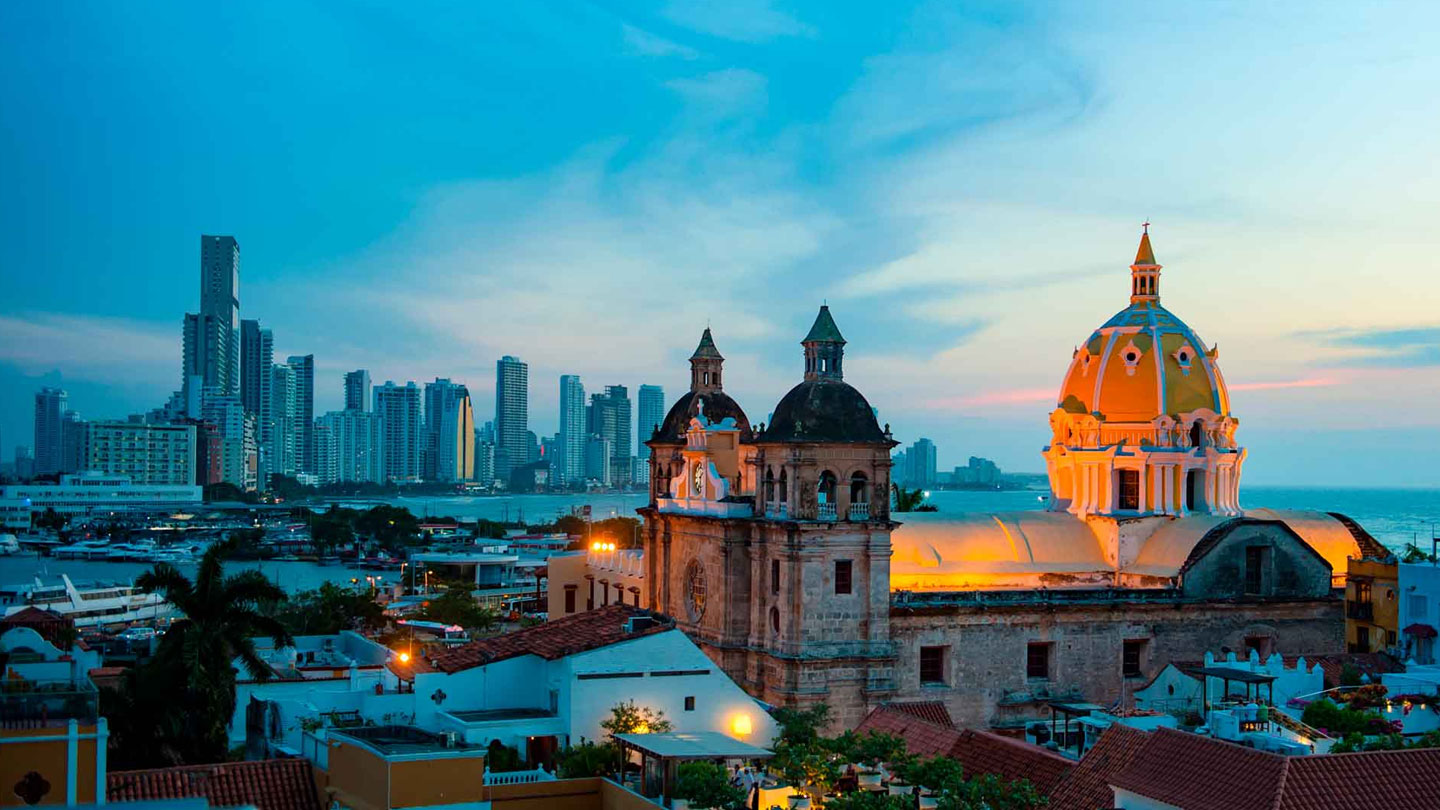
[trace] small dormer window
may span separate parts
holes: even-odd
[[[1187,344],[1179,348],[1174,355],[1174,357],[1183,375],[1188,375],[1191,370],[1194,357],[1194,352]]]
[[[1124,348],[1121,356],[1124,361],[1127,375],[1134,375],[1142,356],[1141,350],[1132,343]]]

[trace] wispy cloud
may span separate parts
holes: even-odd
[[[1243,382],[1227,385],[1228,390],[1232,392],[1240,392],[1305,388],[1328,387],[1346,384],[1343,380],[1333,377],[1311,377],[1302,379],[1288,380]]]
[[[661,11],[665,17],[677,24],[699,32],[726,39],[750,43],[759,43],[783,37],[814,37],[817,30],[786,12],[776,9],[770,0],[731,0],[721,3],[707,2],[703,0],[673,0]]]
[[[930,410],[957,411],[972,408],[997,405],[1027,405],[1054,401],[1056,394],[1056,388],[1024,388],[1016,389],[986,391],[970,395],[929,399],[921,402],[922,407]]]
[[[628,23],[621,23],[623,41],[629,52],[633,55],[649,57],[675,57],[691,61],[701,56],[697,50],[665,38]]]
[[[728,118],[740,113],[757,112],[766,107],[768,81],[763,75],[747,69],[731,68],[712,72],[698,77],[671,80],[665,85],[686,99],[688,105],[702,117],[709,119]]]
[[[1421,327],[1336,329],[1301,332],[1298,336],[1324,346],[1342,351],[1341,355],[1324,360],[1327,365],[1404,368],[1440,366],[1440,327],[1422,326]]]
[[[126,319],[40,312],[26,312],[13,315],[0,315],[0,360],[6,361],[28,374],[41,373],[58,368],[73,376],[101,382],[130,384],[151,382],[169,385],[178,383],[180,372],[179,339],[182,331],[178,322],[173,327]]]

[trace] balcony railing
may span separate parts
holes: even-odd
[[[1365,621],[1372,621],[1374,614],[1374,606],[1372,602],[1364,602],[1349,600],[1347,604],[1346,618]]]
[[[823,520],[833,521],[837,519],[837,510],[836,505],[832,502],[818,504],[817,511],[817,520]]]
[[[10,729],[64,727],[72,718],[82,725],[94,725],[98,716],[98,692],[88,683],[65,681],[26,681],[7,682],[0,690],[0,728]]]
[[[868,520],[870,516],[870,506],[868,502],[862,502],[860,503],[852,503],[849,508],[848,513],[849,519],[853,521],[859,521]]]
[[[784,502],[772,502],[767,504],[766,513],[767,517],[775,519],[785,519],[789,517],[788,503]]]

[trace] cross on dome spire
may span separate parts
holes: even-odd
[[[1148,232],[1150,223],[1147,221],[1142,224],[1142,235],[1134,262],[1131,266],[1132,274],[1132,282],[1131,303],[1150,302],[1159,302],[1158,284],[1161,267],[1156,261]]]

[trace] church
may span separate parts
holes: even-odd
[[[891,513],[891,453],[897,443],[862,393],[844,379],[846,340],[825,305],[802,340],[802,378],[773,408],[769,423],[754,423],[725,390],[724,359],[708,327],[691,358],[691,387],[670,409],[650,439],[650,498],[643,515],[643,553],[632,559],[637,601],[671,616],[728,675],[758,699],[778,707],[829,703],[838,727],[852,728],[872,707],[888,701],[939,700],[961,726],[1018,733],[1054,700],[1121,701],[1169,662],[1224,649],[1313,654],[1343,651],[1343,582],[1347,557],[1376,553],[1380,544],[1342,514],[1242,508],[1238,486],[1246,457],[1215,348],[1159,303],[1161,274],[1146,228],[1130,273],[1129,304],[1076,347],[1049,418],[1049,443],[1043,451],[1051,488],[1047,510],[1004,514]]]

